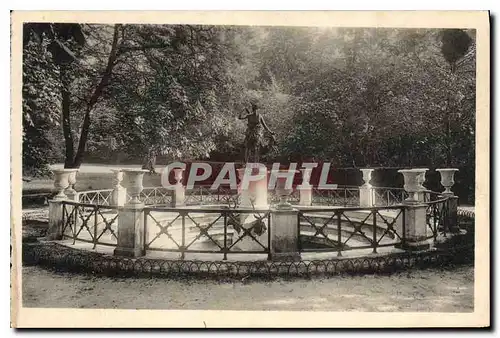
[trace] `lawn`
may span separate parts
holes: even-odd
[[[131,168],[140,168],[140,165],[117,166],[118,165],[100,165],[86,164],[81,167],[77,177],[77,182],[74,188],[78,191],[87,190],[110,189],[113,187],[113,176],[111,169],[130,167]],[[52,177],[32,179],[30,182],[23,182],[23,194],[48,193],[52,192],[54,188],[53,184],[54,184]],[[161,182],[160,173],[162,168],[157,169],[158,174],[146,174],[144,177],[144,186],[160,186]],[[52,167],[62,167],[62,165],[56,165]]]
[[[77,176],[77,181],[74,188],[78,191],[108,189],[112,189],[114,176],[110,169],[115,168],[122,168],[127,167],[136,168],[140,168],[140,165],[119,166],[111,165],[82,165]],[[37,207],[46,204],[46,197],[54,192],[54,182],[52,177],[38,178],[33,179],[28,182],[23,182],[22,188],[23,200],[23,208]],[[148,173],[144,175],[143,183],[144,187],[161,186],[161,178],[160,173],[162,168],[157,168],[157,174],[150,174]]]

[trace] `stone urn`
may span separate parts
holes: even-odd
[[[404,178],[404,188],[406,192],[408,192],[409,196],[405,201],[405,202],[412,203],[416,203],[419,201],[416,197],[416,193],[420,191],[419,183],[418,181],[418,177],[421,173],[412,169],[401,169],[403,170],[398,170],[399,173],[403,174]]]
[[[173,169],[174,175],[175,185],[182,185],[183,176],[185,169],[183,168],[175,168]]]
[[[71,174],[76,169],[55,169],[53,170],[54,178],[54,186],[57,192],[57,193],[54,197],[54,199],[58,200],[62,200],[67,199],[67,197],[65,193],[65,191],[69,186],[69,177]]]
[[[126,177],[127,185],[126,189],[128,194],[130,195],[131,199],[128,203],[130,205],[134,205],[143,203],[139,199],[140,194],[143,189],[143,178],[144,174],[148,172],[148,170],[140,169],[124,169],[122,170]]]
[[[446,190],[442,194],[449,195],[453,195],[455,194],[451,191],[451,187],[455,184],[454,177],[455,172],[459,171],[459,169],[453,168],[445,168],[443,169],[435,169],[440,173],[441,179],[441,184],[445,189]]]
[[[288,177],[279,175],[281,176],[276,176],[276,192],[278,199],[278,203],[276,207],[278,209],[292,209],[292,205],[288,201],[289,197],[293,191],[293,179],[288,179]],[[271,175],[275,175],[279,173],[282,174],[291,172],[295,174],[299,171],[279,170],[271,172]]]
[[[71,199],[76,201],[77,197],[77,192],[74,188],[74,187],[76,183],[76,177],[79,170],[78,168],[73,168],[75,169],[64,169],[69,171],[68,182],[68,187],[66,190],[66,195]]]
[[[419,173],[419,175],[417,177],[417,182],[420,190],[422,191],[426,191],[427,189],[424,185],[424,184],[426,180],[426,172],[430,169],[426,168],[418,168],[416,169],[411,169],[414,171]]]
[[[362,172],[364,184],[361,186],[364,188],[371,188],[370,180],[372,179],[372,174],[374,170],[375,169],[371,169],[365,168],[364,169],[360,169]]]

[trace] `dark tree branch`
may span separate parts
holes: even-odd
[[[104,74],[103,74],[99,83],[95,89],[90,99],[86,109],[82,125],[80,137],[77,152],[74,160],[73,167],[79,168],[83,160],[91,122],[90,114],[99,99],[102,95],[104,90],[109,83],[116,60],[118,56],[118,42],[119,32],[121,28],[121,25],[115,25],[111,49],[108,59],[107,65]]]

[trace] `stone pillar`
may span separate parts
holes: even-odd
[[[302,172],[302,184],[297,187],[299,191],[299,205],[306,206],[311,206],[312,204],[313,187],[310,183],[310,177],[312,172],[312,168],[303,168],[299,170]]]
[[[143,189],[142,181],[144,174],[148,170],[136,169],[122,169],[125,175],[127,186],[126,188],[131,197],[130,201],[125,204],[123,208],[119,209],[118,216],[118,237],[117,246],[114,251],[114,256],[139,257],[145,255],[144,244],[144,209],[145,205],[139,200],[139,196]]]
[[[299,237],[298,210],[296,209],[285,210],[281,209],[272,209],[271,214],[271,241],[270,256],[271,260],[280,261],[300,261],[299,242]]]
[[[417,199],[416,195],[420,190],[418,176],[422,173],[411,169],[397,171],[404,175],[404,189],[408,192],[409,196],[403,203],[405,208],[404,213],[404,225],[402,229],[404,241],[401,246],[403,249],[412,250],[423,250],[428,249],[430,245],[427,240],[427,236],[428,228],[426,220],[426,215],[427,205]]]
[[[69,174],[74,171],[70,169],[53,169],[54,179],[54,186],[57,193],[52,200],[49,200],[49,221],[48,227],[47,238],[51,240],[59,240],[62,238],[63,222],[63,201],[67,201],[69,200],[65,192],[69,185]]]
[[[359,169],[362,171],[363,175],[364,184],[360,187],[359,191],[360,197],[360,206],[363,207],[371,207],[375,205],[374,191],[373,187],[370,183],[372,173],[374,169]]]
[[[259,218],[265,215],[269,207],[267,199],[268,187],[268,170],[264,165],[250,163],[244,168],[237,169],[238,176],[240,180],[238,191],[240,195],[240,199],[238,207],[246,209],[254,209],[257,213],[241,213],[238,218],[241,226],[247,229],[252,227],[260,223]],[[243,251],[251,251],[262,250],[261,246],[248,236],[245,236],[234,246]],[[264,244],[268,242],[268,237],[269,225],[267,221],[267,216],[262,220],[263,226],[268,230],[262,231],[253,231],[252,234],[259,242]],[[242,234],[238,232],[238,236]]]
[[[405,201],[405,215],[404,219],[405,225],[404,227],[405,231],[404,236],[405,242],[402,247],[403,249],[412,250],[424,250],[429,248],[430,244],[427,239],[429,229],[426,220],[426,215],[427,205],[423,204],[409,204]]]
[[[458,196],[452,195],[454,196],[446,196],[448,197],[447,206],[448,210],[447,219],[448,230],[453,233],[455,233],[460,232],[460,228],[458,222]]]
[[[58,200],[54,199],[48,201],[49,205],[49,210],[48,215],[49,219],[48,224],[47,239],[52,240],[58,240],[62,239],[63,221],[63,207],[62,200]]]
[[[459,232],[460,230],[458,226],[458,197],[451,190],[451,188],[454,184],[454,174],[460,169],[452,168],[447,168],[443,169],[435,169],[440,173],[441,179],[441,183],[446,190],[442,193],[443,196],[448,198],[447,207],[448,207],[447,222],[448,227],[449,231],[454,232]]]
[[[183,181],[183,174],[185,170],[186,169],[180,168],[175,168],[173,169],[174,173],[174,178],[176,182],[174,186],[173,192],[172,205],[174,207],[183,206],[185,203],[185,194],[186,188],[183,184],[182,179]]]
[[[113,189],[111,199],[111,205],[121,207],[123,207],[125,204],[127,196],[127,192],[125,188],[120,184],[123,180],[123,171],[120,169],[110,169],[113,173]]]
[[[75,168],[76,169],[65,169],[69,172],[68,181],[68,187],[66,190],[66,194],[69,200],[71,201],[78,202],[79,200],[79,196],[77,192],[74,188],[74,187],[76,183],[76,176],[79,169]]]

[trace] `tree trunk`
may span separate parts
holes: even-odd
[[[448,109],[446,117],[447,120],[446,123],[446,144],[446,166],[451,168],[453,159],[452,156],[452,144],[451,129],[451,125],[450,112]]]
[[[91,123],[91,112],[101,96],[105,88],[108,84],[111,78],[112,72],[116,62],[118,47],[118,36],[121,25],[115,25],[112,44],[106,68],[101,80],[95,89],[89,101],[84,117],[77,151],[73,164],[73,168],[79,168],[83,161]]]
[[[452,96],[450,92],[448,92],[448,102],[446,112],[446,127],[445,125],[446,131],[446,167],[452,167],[453,158],[452,154],[453,144],[451,129],[451,125],[452,115],[454,108],[454,101]],[[456,69],[455,64],[451,64],[450,69],[453,77]]]
[[[66,65],[61,65],[60,70],[61,92],[61,96],[62,100],[61,104],[62,116],[62,126],[65,145],[65,159],[64,168],[73,168],[74,152],[74,144],[73,137],[71,129],[70,112],[70,103],[69,80],[67,74],[68,70]]]

